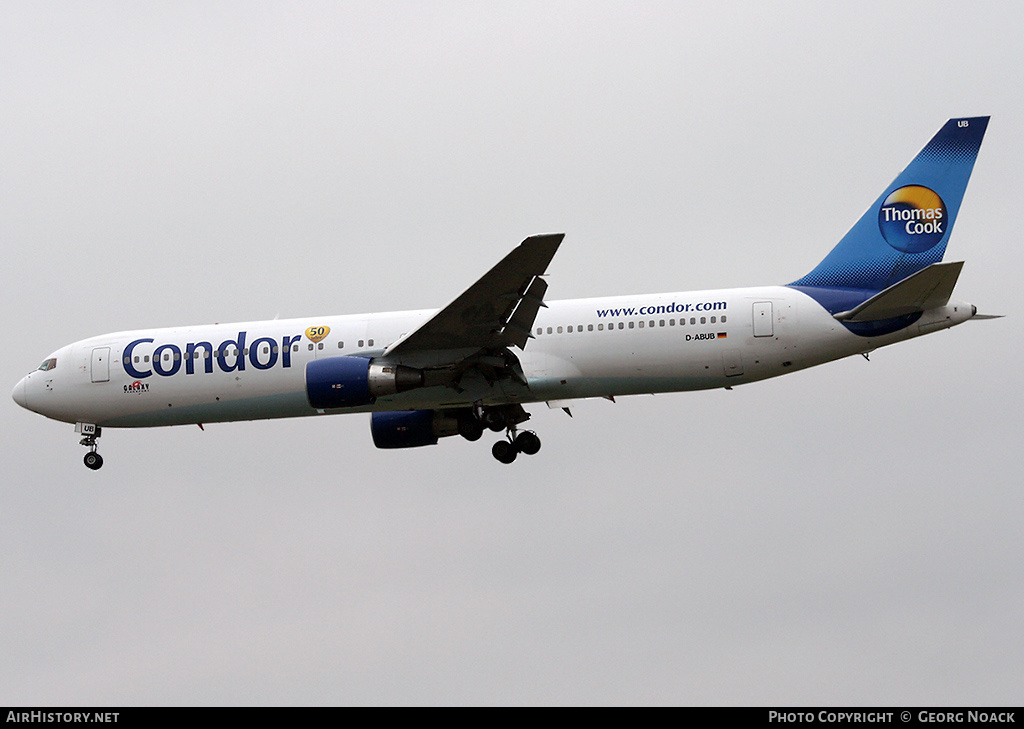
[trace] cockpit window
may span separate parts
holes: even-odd
[[[48,371],[54,369],[56,366],[57,362],[56,358],[51,358],[46,360],[39,366],[38,371]]]

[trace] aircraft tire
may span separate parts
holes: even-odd
[[[535,455],[541,449],[541,442],[538,436],[533,431],[525,431],[518,434],[515,440],[515,445],[518,451],[526,455]]]
[[[474,418],[468,417],[466,418],[460,418],[458,425],[459,434],[465,439],[472,442],[480,439],[484,431],[484,425]]]
[[[500,440],[493,445],[492,450],[492,455],[500,462],[506,464],[510,464],[515,461],[518,452],[516,448],[511,442],[504,440]]]
[[[486,426],[493,432],[503,432],[506,428],[506,424],[505,420],[500,413],[492,410],[486,412],[483,419]]]
[[[103,466],[103,458],[97,452],[88,452],[83,459],[85,465],[92,470],[97,470]]]

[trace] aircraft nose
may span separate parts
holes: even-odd
[[[21,379],[12,392],[12,397],[17,404],[24,408],[28,409],[27,388],[26,383],[27,377]]]

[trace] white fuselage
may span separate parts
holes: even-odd
[[[720,388],[761,380],[863,352],[963,322],[974,314],[971,305],[956,302],[925,312],[917,321],[895,332],[870,338],[853,334],[810,297],[792,287],[768,287],[552,301],[537,314],[529,343],[518,355],[528,386],[507,378],[490,384],[480,374],[469,374],[455,387],[425,387],[377,399],[372,405],[325,411],[331,413],[391,410],[437,409]],[[104,427],[143,427],[317,415],[326,412],[312,408],[306,397],[305,370],[309,360],[342,355],[381,356],[388,346],[432,317],[434,310],[362,314],[119,332],[75,342],[52,353],[53,368],[30,373],[15,388],[14,398],[29,409],[60,421],[92,423]]]

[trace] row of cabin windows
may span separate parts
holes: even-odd
[[[357,345],[359,348],[363,348],[364,346],[368,346],[372,347],[374,344],[374,339],[367,340],[358,340]],[[315,346],[319,350],[324,350],[324,342],[320,342]],[[337,346],[338,349],[344,349],[344,341],[338,341]],[[315,348],[311,342],[308,346],[308,350],[311,351]],[[293,346],[293,351],[298,352],[298,346],[297,344]]]
[[[212,352],[206,349],[201,350],[197,349],[192,352],[192,358],[197,359],[203,358],[208,360],[212,357],[229,356],[237,356],[239,351],[235,348],[230,350],[226,349]],[[147,363],[151,360],[149,355],[134,355],[134,363],[144,362]],[[188,358],[187,354],[183,355],[179,352],[173,353],[173,360],[177,361],[183,358]],[[162,357],[163,361],[170,361],[172,357],[171,353],[165,352]],[[263,347],[261,353],[265,355],[270,353],[271,348]],[[243,356],[248,356],[250,351],[248,347],[243,350]],[[278,352],[278,347],[274,346],[272,350],[275,354]]]
[[[630,321],[617,323],[618,330],[660,326],[665,328],[666,320],[657,320]],[[595,324],[587,325],[546,327],[546,334],[581,332],[585,331],[591,332],[595,331]],[[238,348],[213,352],[207,348],[193,350],[192,356],[196,359],[214,356],[238,356]],[[357,347],[374,346],[374,339],[358,340]],[[278,347],[262,347],[262,354],[278,353]],[[677,326],[677,319],[667,319],[667,326]],[[605,323],[596,324],[596,331],[605,331]],[[167,351],[163,356],[163,361],[171,361],[172,355]],[[708,324],[708,317],[703,316],[698,318],[700,324]],[[698,317],[690,317],[689,325],[697,325]],[[687,322],[685,318],[679,318],[678,326],[685,326]],[[611,331],[616,328],[616,323],[609,323],[606,330]],[[545,333],[544,327],[537,327],[536,334],[541,335]],[[719,317],[710,316],[710,324],[719,322]],[[142,355],[141,362],[149,362],[150,355]],[[173,353],[173,360],[178,360],[183,356],[179,353]],[[320,342],[315,346],[320,350],[324,350],[324,343]],[[344,341],[338,341],[337,348],[344,349]],[[299,352],[299,344],[294,344],[292,352]],[[243,356],[249,356],[249,347],[242,351]],[[726,323],[727,317],[723,314],[720,318],[721,323]],[[140,363],[140,356],[136,355],[134,359],[135,363]],[[308,351],[314,350],[314,343],[308,345]],[[54,366],[48,360],[44,365]]]
[[[666,319],[656,320],[647,320],[624,322],[617,322],[617,330],[651,327],[666,327]],[[595,331],[595,324],[588,324],[585,329],[583,325],[570,325],[564,327],[565,333],[582,332],[586,331],[591,332]],[[699,324],[716,323],[726,323],[727,319],[726,314],[719,317],[711,315],[709,323],[708,317],[699,316]],[[546,334],[563,333],[563,326],[553,327],[548,326],[546,330]],[[596,331],[605,331],[605,323],[600,323],[596,325]],[[607,324],[607,331],[616,330],[615,322]],[[698,317],[690,317],[689,325],[697,325]],[[667,326],[676,326],[677,319],[668,319]],[[679,318],[678,326],[686,326],[686,318]],[[541,335],[545,333],[545,328],[537,327],[536,334]]]
[[[214,356],[238,356],[239,352],[237,348],[212,352],[207,348],[193,350],[192,358],[197,359],[201,358],[208,359]],[[277,345],[272,347],[263,347],[260,352],[266,356],[272,351],[275,355],[279,352]],[[149,363],[150,355],[134,355],[134,363],[144,362]],[[358,340],[358,347],[373,346],[375,340]],[[171,361],[172,353],[166,352],[162,356],[163,361]],[[175,361],[180,360],[183,356],[177,352],[172,355]],[[243,356],[249,356],[250,349],[245,347],[242,351]],[[292,352],[299,352],[299,344],[293,344]],[[338,349],[343,349],[344,341],[338,341]],[[317,348],[323,350],[325,345],[321,342],[317,344]],[[311,342],[307,347],[311,352],[314,346]],[[46,360],[45,365],[51,360]]]

